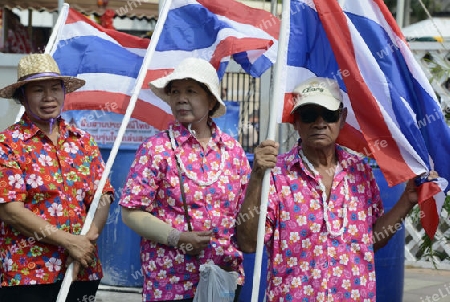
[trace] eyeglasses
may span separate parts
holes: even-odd
[[[339,109],[334,111],[326,109],[325,108],[321,110],[319,109],[307,108],[308,109],[303,109],[297,110],[298,114],[300,118],[303,123],[312,123],[316,121],[319,116],[321,116],[326,123],[335,123],[339,120],[342,110],[343,109]]]

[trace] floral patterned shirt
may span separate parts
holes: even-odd
[[[0,203],[20,201],[24,203],[25,207],[57,228],[73,234],[79,234],[102,174],[104,166],[98,147],[89,134],[65,123],[64,119],[59,119],[60,135],[56,146],[25,114],[21,120],[0,133]],[[12,227],[0,221],[0,260],[3,265],[3,277],[2,286],[45,284],[50,284],[63,279],[66,269],[67,254],[63,248],[39,241],[52,232],[52,228],[37,230],[32,237],[24,236]],[[78,280],[95,280],[102,277],[101,265],[96,254],[96,260],[92,266],[80,272]],[[103,193],[114,193],[111,185],[107,181]]]
[[[151,213],[180,231],[188,231],[180,190],[179,176],[175,159],[175,153],[181,160],[186,199],[193,231],[213,230],[213,238],[210,244],[198,258],[187,255],[180,250],[145,239],[141,240],[141,259],[144,277],[143,301],[175,300],[193,297],[199,280],[199,265],[209,262],[224,266],[240,273],[242,282],[242,253],[238,250],[234,235],[238,201],[248,180],[248,176],[251,170],[244,151],[237,141],[223,132],[213,124],[212,137],[205,150],[185,127],[176,122],[168,127],[173,130],[175,149],[174,153],[167,131],[161,132],[145,141],[138,150],[127,179],[120,203],[122,207],[142,209]],[[218,180],[208,185],[199,185],[199,181],[210,182],[218,176]]]
[[[277,165],[272,171],[272,175],[266,226],[266,243],[268,247],[269,266],[267,296],[269,301],[376,301],[375,268],[372,232],[372,228],[376,220],[383,212],[379,190],[370,167],[364,162],[362,157],[340,146],[336,147],[339,164],[334,176],[330,197],[328,201],[328,218],[332,232],[328,232],[325,220],[323,200],[317,176],[310,173],[299,155],[300,147],[297,146],[287,153],[279,157]],[[342,235],[337,234],[346,219],[347,224]]]

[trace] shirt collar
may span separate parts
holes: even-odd
[[[16,128],[19,132],[23,133],[23,141],[25,142],[31,139],[41,133],[43,133],[41,129],[32,122],[29,117],[25,112],[17,124],[17,128]],[[80,137],[83,135],[84,131],[79,129],[72,125],[67,124],[63,118],[59,117],[57,121],[58,121],[59,125],[60,133],[61,136],[67,138],[71,134]]]
[[[338,158],[338,162],[340,167],[338,171],[347,171],[354,164],[363,158],[357,154],[353,154],[345,150],[347,149],[335,143],[335,148]],[[291,170],[294,165],[298,164],[302,170],[307,171],[306,166],[300,158],[299,152],[302,148],[300,144],[297,144],[293,149],[286,154],[287,167]],[[358,159],[353,158],[357,157]]]
[[[169,123],[169,127],[172,127],[172,129],[176,141],[179,146],[191,140],[191,141],[195,140],[196,142],[196,139],[187,128],[177,121],[176,121]],[[216,125],[214,121],[211,121],[212,136],[212,140],[217,144],[219,145],[223,143],[223,133]]]

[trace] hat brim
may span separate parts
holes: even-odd
[[[0,97],[8,99],[11,99],[18,88],[27,84],[27,83],[46,80],[58,80],[58,79],[63,81],[65,86],[65,92],[70,93],[80,88],[85,85],[85,81],[81,79],[75,77],[67,76],[49,76],[43,77],[35,78],[28,80],[19,81],[13,84],[7,86],[0,90]]]
[[[335,98],[330,96],[311,96],[303,99],[302,102],[295,105],[290,114],[292,114],[300,107],[307,105],[315,105],[320,106],[332,111],[335,111],[339,109],[341,102]]]
[[[211,117],[214,118],[220,117],[226,113],[226,107],[223,101],[218,93],[209,85],[207,80],[188,72],[172,72],[172,73],[164,77],[155,80],[149,83],[150,88],[155,94],[157,96],[165,102],[169,104],[170,97],[165,91],[165,87],[172,81],[177,80],[192,79],[198,82],[202,83],[207,86],[209,90],[216,99],[219,104],[220,104],[219,108],[215,111]]]

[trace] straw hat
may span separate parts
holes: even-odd
[[[65,85],[65,92],[68,93],[75,91],[85,84],[84,80],[69,76],[62,76],[58,66],[54,59],[48,54],[31,54],[23,57],[18,63],[17,76],[18,79],[16,83],[7,86],[0,90],[0,97],[9,99],[12,98],[16,89],[30,82],[35,81],[61,79]]]
[[[166,86],[172,81],[186,79],[192,79],[207,86],[220,105],[211,117],[215,118],[224,115],[226,112],[226,107],[221,98],[219,85],[220,87],[219,79],[215,68],[207,61],[197,58],[192,57],[183,60],[175,69],[173,72],[166,76],[155,80],[149,83],[151,89],[159,98],[168,103],[170,98],[168,93],[165,90]]]

